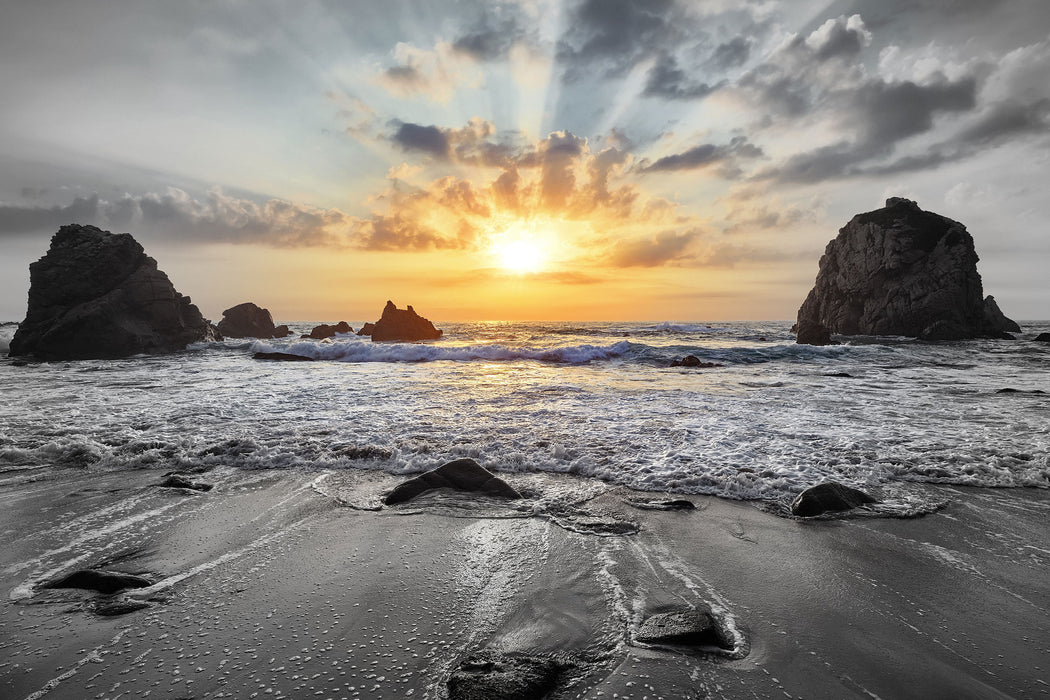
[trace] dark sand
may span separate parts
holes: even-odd
[[[1035,698],[1050,695],[1050,491],[932,488],[953,502],[937,514],[915,519],[862,518],[805,522],[775,517],[751,504],[691,496],[697,511],[639,510],[624,502],[643,495],[568,477],[510,475],[507,480],[530,498],[512,507],[439,494],[396,507],[370,511],[399,478],[372,473],[218,472],[194,477],[217,484],[211,493],[153,488],[160,474],[39,471],[0,474],[0,698],[445,698],[448,674],[479,649],[550,655],[571,666],[551,698]],[[637,645],[632,634],[649,613],[710,605],[739,648],[725,655]],[[77,590],[42,590],[36,585],[61,573],[88,566],[144,574],[159,583],[119,596],[151,603],[148,608],[112,618],[93,613],[99,595]]]

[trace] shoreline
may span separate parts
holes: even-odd
[[[377,511],[361,509],[401,479],[374,472],[238,471],[212,471],[215,489],[206,493],[154,488],[158,471],[99,473],[60,470],[54,477],[0,488],[0,529],[6,542],[0,576],[3,593],[0,680],[11,698],[143,697],[180,698],[259,697],[446,698],[448,676],[479,654],[554,659],[563,667],[550,698],[808,697],[1043,697],[1049,689],[1045,664],[1050,627],[1045,572],[1050,553],[1050,492],[931,486],[952,499],[942,511],[919,519],[861,518],[809,522],[779,518],[748,503],[693,495],[694,511],[643,510],[626,503],[644,493],[592,482],[551,475],[503,475],[528,497],[524,510],[442,494]],[[636,632],[652,614],[708,607],[739,645],[730,653],[641,643]],[[88,565],[144,574],[155,584],[115,596],[148,603],[148,608],[110,618],[92,613],[98,594],[77,590],[42,590],[35,585],[61,572]],[[638,526],[633,534],[602,525],[625,522]],[[564,519],[530,516],[529,509],[561,513]]]

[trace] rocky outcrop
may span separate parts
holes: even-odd
[[[288,334],[287,326],[282,326],[283,335],[278,335],[278,329],[274,324],[272,317],[268,309],[262,308],[251,302],[245,302],[223,311],[223,318],[218,324],[218,329],[222,336],[240,338],[259,338],[266,339],[278,337],[283,337]]]
[[[143,588],[152,585],[152,581],[140,576],[118,572],[90,569],[76,571],[44,585],[45,588],[73,588],[91,590],[106,594],[111,594],[121,590],[132,588]]]
[[[303,338],[322,339],[334,337],[337,334],[348,334],[354,331],[345,321],[341,321],[335,325],[321,324],[313,328],[309,334],[301,336]]]
[[[435,328],[429,320],[418,315],[410,304],[406,310],[398,310],[392,301],[388,301],[383,311],[382,316],[374,325],[371,335],[372,341],[394,341],[409,342],[439,339],[442,335],[442,331]]]
[[[93,226],[66,225],[56,233],[45,256],[30,265],[30,285],[27,314],[11,341],[9,351],[10,356],[28,355],[47,360],[96,359],[120,358],[136,354],[182,351],[190,343],[215,339],[218,335],[190,299],[178,293],[165,273],[159,270],[154,259],[146,255],[141,245],[129,233],[113,234]]]
[[[482,467],[475,460],[468,458],[461,458],[445,464],[438,468],[424,473],[397,486],[385,499],[387,506],[407,501],[427,491],[444,488],[514,499],[522,498],[520,494],[510,485]]]
[[[1041,333],[1033,339],[1037,342],[1046,342],[1050,343],[1050,333]]]
[[[799,343],[821,344],[832,335],[900,335],[932,340],[954,340],[981,337],[1000,337],[1017,326],[1000,312],[993,298],[984,299],[973,239],[962,224],[931,212],[923,211],[911,199],[889,198],[884,208],[855,216],[828,245],[820,261],[816,283],[798,312]]]
[[[875,503],[876,499],[862,491],[834,482],[825,482],[804,490],[791,504],[791,513],[796,516],[805,517],[812,517],[829,512],[839,512],[849,510],[870,503]]]
[[[361,336],[371,336],[375,326],[376,325],[370,322],[366,322],[362,327],[357,333],[356,335]]]
[[[287,325],[283,324],[275,327],[274,332],[274,338],[283,338],[293,334]]]

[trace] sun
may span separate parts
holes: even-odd
[[[543,268],[546,258],[543,248],[537,241],[526,238],[518,238],[496,245],[495,251],[500,267],[507,271],[519,274],[532,273],[538,272]]]

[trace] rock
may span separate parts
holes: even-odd
[[[285,361],[314,361],[314,358],[295,354],[280,352],[257,352],[253,354],[253,359],[260,360]]]
[[[734,645],[726,639],[710,612],[699,610],[688,610],[655,614],[646,619],[639,628],[635,636],[636,641],[649,644],[663,644],[716,647],[726,650],[734,650]]]
[[[357,333],[358,336],[370,336],[374,330],[375,324],[367,321]]]
[[[170,474],[163,481],[158,484],[159,487],[170,488],[177,488],[190,489],[198,491],[210,491],[214,486],[203,482],[195,482],[183,475],[179,474]]]
[[[268,309],[262,308],[251,302],[245,302],[223,311],[223,318],[218,324],[218,329],[221,334],[228,337],[243,338],[260,338],[267,339],[277,337],[277,328]]]
[[[539,700],[554,690],[567,666],[550,657],[517,653],[503,654],[484,650],[464,660],[458,668],[452,672],[447,683],[449,700]]]
[[[33,356],[45,360],[110,359],[145,353],[181,352],[189,343],[217,339],[216,331],[189,298],[178,293],[166,275],[129,233],[113,234],[93,226],[66,225],[52,237],[48,253],[30,265],[30,286],[26,319],[19,326],[10,343],[9,356]]]
[[[344,320],[335,325],[322,324],[313,328],[310,334],[301,336],[304,338],[321,339],[334,337],[335,333],[344,334],[352,333],[354,331]]]
[[[712,368],[723,367],[724,365],[708,362],[704,362],[692,355],[688,355],[683,358],[673,360],[670,366],[675,367],[704,368]]]
[[[829,329],[819,323],[808,320],[800,320],[797,325],[797,335],[796,342],[799,344],[808,344],[816,346],[824,346],[832,344],[831,333]]]
[[[441,488],[449,488],[461,491],[479,493],[513,499],[521,498],[520,494],[511,486],[482,467],[474,459],[464,458],[452,461],[400,484],[386,497],[385,504],[390,505],[407,501],[426,491]]]
[[[1031,390],[1021,390],[1013,388],[1007,388],[999,389],[994,393],[999,394],[1029,393],[1032,394],[1044,394],[1045,392],[1039,389]]]
[[[375,323],[371,335],[372,341],[393,341],[412,342],[422,340],[432,340],[439,339],[442,335],[442,331],[435,328],[430,321],[418,315],[410,305],[406,310],[400,310],[389,300],[384,308],[381,319]]]
[[[94,611],[97,615],[108,617],[123,615],[150,607],[149,602],[125,599],[123,600],[105,601],[95,606]]]
[[[693,502],[686,499],[654,499],[639,498],[635,499],[627,499],[625,502],[634,507],[646,510],[695,510],[696,506]]]
[[[991,297],[984,299],[973,239],[962,224],[934,213],[921,210],[914,201],[891,197],[884,208],[855,216],[827,246],[821,259],[815,285],[798,312],[798,343],[820,344],[826,334],[853,335],[900,335],[932,340],[955,340],[979,337],[998,337],[1017,326],[1004,316]]]
[[[845,372],[838,372],[834,373],[826,373],[822,376],[828,377],[835,378],[851,378],[854,376]]]
[[[283,324],[275,327],[274,332],[274,338],[281,338],[286,337],[292,335],[292,332],[287,325]]]
[[[809,488],[800,493],[791,504],[791,513],[796,516],[807,517],[813,517],[828,512],[838,512],[848,510],[869,503],[875,503],[876,499],[861,491],[835,482],[825,482]]]
[[[44,585],[45,588],[73,588],[93,590],[106,594],[110,594],[129,588],[142,588],[151,586],[152,582],[143,577],[125,573],[90,569],[76,571],[66,576]]]
[[[1050,333],[1042,333],[1037,336],[1033,339],[1037,342],[1046,342],[1050,343]]]

